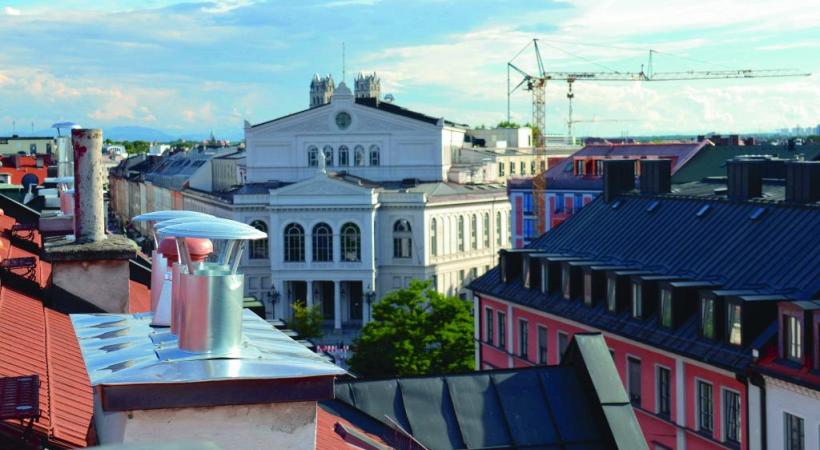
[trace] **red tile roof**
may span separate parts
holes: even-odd
[[[67,315],[45,308],[40,300],[4,287],[0,287],[0,377],[38,374],[41,380],[40,399],[41,417],[34,425],[34,430],[46,436],[53,445],[60,447],[72,447],[85,446],[89,443],[87,437],[91,423],[93,399],[92,391],[71,323]]]
[[[150,288],[142,284],[132,280],[129,280],[129,313],[138,313],[150,311],[151,307]]]
[[[365,432],[344,419],[335,415],[331,412],[326,410],[320,406],[317,406],[316,431],[316,450],[335,450],[371,448],[369,447],[363,447],[350,443],[336,431],[336,424],[340,424],[347,428],[363,435],[382,446],[389,448],[393,448],[379,437],[375,435]]]

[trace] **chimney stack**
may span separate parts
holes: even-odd
[[[105,239],[103,197],[103,185],[101,161],[102,149],[102,129],[72,129],[72,142],[74,153],[75,193],[74,199],[75,205],[74,210],[75,234],[77,242],[98,242]]]
[[[641,172],[640,179],[640,190],[642,194],[666,194],[671,192],[671,159],[655,159],[651,160],[647,159],[640,161]]]
[[[634,187],[635,181],[635,161],[630,159],[622,159],[620,160],[604,160],[604,173],[603,177],[604,191],[603,193],[605,202],[609,203],[617,196],[625,192],[631,191]]]
[[[129,282],[130,278],[129,260],[136,256],[137,246],[125,236],[104,234],[103,183],[101,161],[102,131],[98,129],[73,129],[72,134],[72,143],[74,151],[74,236],[43,244],[40,258],[52,264],[51,284],[46,295],[55,308],[61,309],[63,304],[79,300],[87,304],[86,308],[71,306],[72,311],[122,313],[130,310]]]
[[[820,161],[790,161],[785,164],[786,173],[785,177],[786,189],[786,201],[794,203],[812,203],[820,201]]]
[[[767,161],[759,159],[744,159],[733,159],[727,161],[728,191],[728,197],[733,200],[746,200],[762,196],[762,188],[763,168]]]

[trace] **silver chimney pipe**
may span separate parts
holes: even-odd
[[[204,222],[193,222],[170,226],[162,229],[163,235],[176,238],[180,245],[180,261],[189,261],[180,272],[180,295],[181,319],[178,329],[178,344],[180,350],[195,353],[206,353],[218,355],[231,355],[239,352],[242,338],[242,314],[244,294],[244,275],[235,272],[238,267],[245,241],[268,237],[265,233],[242,223],[223,219]],[[191,262],[189,250],[182,238],[203,238],[226,241],[224,247],[230,250],[223,253],[225,263],[205,263],[195,264]]]

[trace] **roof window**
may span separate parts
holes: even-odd
[[[766,207],[758,207],[760,208],[756,208],[750,215],[749,218],[752,220],[756,220],[762,216],[766,211]]]
[[[711,208],[711,206],[709,205],[705,205],[701,207],[696,214],[697,217],[703,217]]]

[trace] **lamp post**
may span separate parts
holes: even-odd
[[[366,302],[368,306],[368,320],[373,320],[372,315],[372,304],[375,299],[376,293],[371,289],[369,285],[368,286],[368,290],[364,294]]]
[[[269,292],[266,293],[271,303],[272,307],[273,319],[276,319],[275,308],[280,298],[280,294],[277,290],[274,284],[272,284]]]

